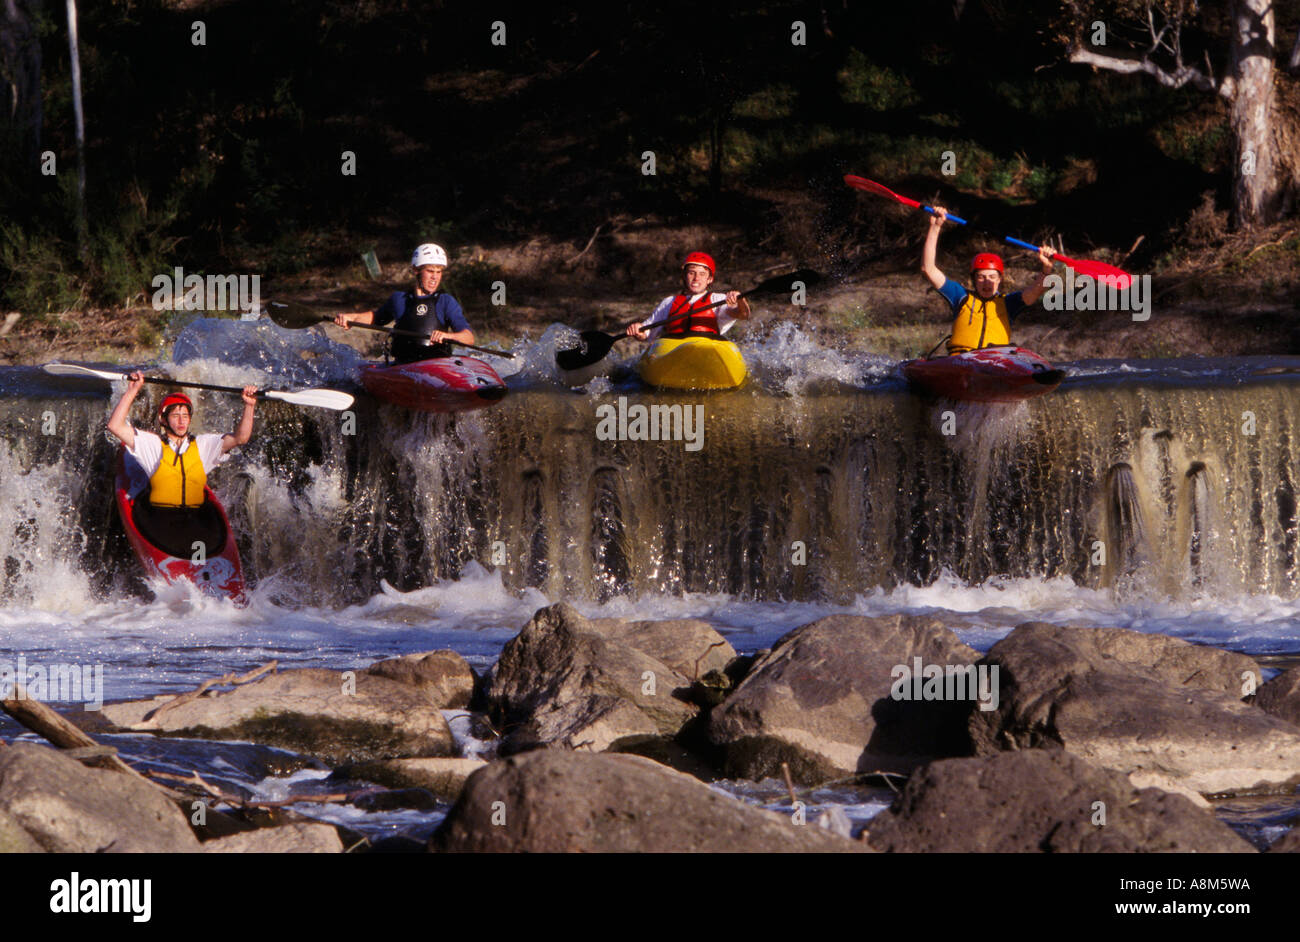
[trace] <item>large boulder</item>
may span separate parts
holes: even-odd
[[[331,778],[362,780],[397,789],[415,788],[424,789],[441,798],[452,801],[458,797],[470,775],[488,764],[484,760],[473,758],[409,758],[401,759],[379,760],[346,766],[337,770]]]
[[[538,611],[528,625],[505,645],[495,669],[489,700],[497,725],[506,731],[505,754],[543,744],[602,751],[660,737],[675,737],[698,709],[684,700],[697,668],[703,671],[726,665],[736,654],[725,640],[701,621],[631,622],[614,619],[589,620],[564,602]]]
[[[1255,703],[1259,708],[1296,726],[1300,726],[1300,666],[1281,673],[1259,688]]]
[[[1255,848],[1225,825],[1186,798],[1154,788],[1136,790],[1121,773],[1098,768],[1057,748],[1002,753],[984,758],[939,760],[915,772],[890,810],[880,814],[868,825],[869,843],[877,850],[892,852],[1151,852],[1250,853]]]
[[[597,755],[556,750],[542,750],[497,761],[471,776],[458,802],[430,840],[430,849],[445,852],[729,852],[832,852],[864,850],[861,842],[850,841],[815,825],[795,824],[791,817],[747,805],[643,757],[628,755]]]
[[[383,677],[414,687],[424,693],[431,705],[438,709],[461,709],[469,706],[473,696],[476,679],[473,669],[462,656],[452,650],[438,650],[430,652],[414,653],[378,662],[365,669],[367,674]]]
[[[302,668],[269,675],[230,691],[202,696],[168,708],[171,697],[104,705],[102,712],[110,721],[125,729],[156,731],[216,739],[239,739],[283,748],[317,757],[332,765],[382,758],[455,755],[454,741],[446,720],[419,689],[373,674]]]
[[[997,710],[971,713],[969,723],[975,754],[987,755],[1000,750],[1058,746],[1094,764],[1123,772],[1154,771],[1205,795],[1287,790],[1300,780],[1300,729],[1242,702],[1242,673],[1253,669],[1248,659],[1165,637],[1115,629],[1069,628],[1042,623],[1025,623],[992,647],[984,663],[1000,666],[1000,702]]]
[[[49,747],[20,742],[0,751],[0,814],[21,827],[42,850],[58,853],[198,852],[199,845],[183,813],[161,790],[139,777],[114,771],[87,767]]]
[[[299,822],[281,826],[255,829],[208,841],[201,846],[204,853],[341,853],[344,849],[337,830],[334,826],[323,823]]]
[[[725,751],[725,775],[755,779],[781,775],[781,763],[787,763],[795,780],[811,784],[866,771],[906,772],[935,757],[968,754],[964,718],[976,703],[971,699],[929,699],[909,681],[898,687],[901,667],[911,676],[932,667],[956,676],[956,669],[973,665],[979,655],[934,619],[913,616],[867,617],[836,614],[801,627],[782,637],[768,653],[758,659],[738,687],[710,716],[708,737]]]
[[[0,854],[17,853],[39,853],[44,852],[42,847],[22,827],[18,820],[14,818],[6,812],[0,811]]]

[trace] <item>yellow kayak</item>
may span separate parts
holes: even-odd
[[[738,387],[747,376],[747,367],[737,346],[729,341],[704,337],[686,337],[682,338],[660,338],[652,343],[637,365],[638,373],[645,382],[656,387],[676,389],[726,389]]]

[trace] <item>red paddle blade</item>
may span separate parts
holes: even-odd
[[[1096,261],[1071,259],[1058,254],[1053,256],[1053,261],[1059,261],[1073,269],[1079,274],[1092,277],[1105,284],[1112,285],[1120,290],[1125,290],[1130,287],[1133,279],[1130,274],[1115,266],[1105,263]]]
[[[843,179],[847,185],[854,188],[886,197],[913,208],[921,208],[921,204],[916,201],[903,197],[880,184],[865,178],[847,173]]]

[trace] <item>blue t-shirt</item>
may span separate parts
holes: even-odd
[[[949,302],[954,318],[958,313],[962,304],[971,292],[958,282],[946,277],[944,284],[938,291]],[[1009,320],[1013,321],[1018,314],[1025,309],[1026,305],[1022,296],[1022,291],[1016,291],[1011,294],[1004,296]]]
[[[396,321],[399,328],[413,330],[427,334],[433,329],[454,333],[470,329],[461,307],[455,298],[448,294],[439,291],[432,296],[414,296],[410,292],[400,291],[393,294],[375,313],[375,325],[385,326]],[[436,320],[431,327],[428,320],[430,297],[433,297],[432,313]]]

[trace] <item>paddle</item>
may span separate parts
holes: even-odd
[[[1056,253],[1052,260],[1061,262],[1081,275],[1089,276],[1113,285],[1121,290],[1127,289],[1131,284],[1132,276],[1118,267],[1097,261],[1072,259]],[[876,182],[848,173],[843,179],[851,187],[891,199],[903,205],[922,210],[934,215],[934,208],[902,196]],[[1036,252],[1040,251],[1038,246],[1004,235],[1005,242]],[[961,225],[970,225],[969,221],[947,212],[946,219]]]
[[[328,389],[309,389],[294,391],[267,390],[256,393],[258,399],[279,399],[296,405],[317,407],[335,410],[345,410],[352,406],[355,397],[347,393]],[[44,371],[53,375],[93,376],[111,381],[128,378],[127,374],[99,370],[71,364],[52,363],[44,366]],[[238,394],[242,394],[242,388],[150,377],[145,377],[145,382],[166,386],[189,387]]]
[[[624,332],[613,334],[602,331],[588,331],[580,333],[581,345],[556,352],[556,363],[562,370],[576,370],[592,365],[605,357],[615,343],[630,336]],[[792,282],[801,281],[805,286],[821,281],[821,275],[809,269],[801,269],[794,272],[773,277],[742,293],[741,297],[789,292]],[[644,329],[649,330],[685,319],[693,314],[727,304],[724,299],[696,309],[646,325]]]
[[[273,322],[282,327],[292,329],[306,328],[319,323],[333,323],[333,317],[318,312],[297,302],[278,302],[274,301],[267,304],[267,314]],[[393,335],[427,339],[426,335],[412,331],[351,321],[349,326],[383,332]],[[515,354],[465,343],[449,339],[442,341],[486,354],[513,359]]]

